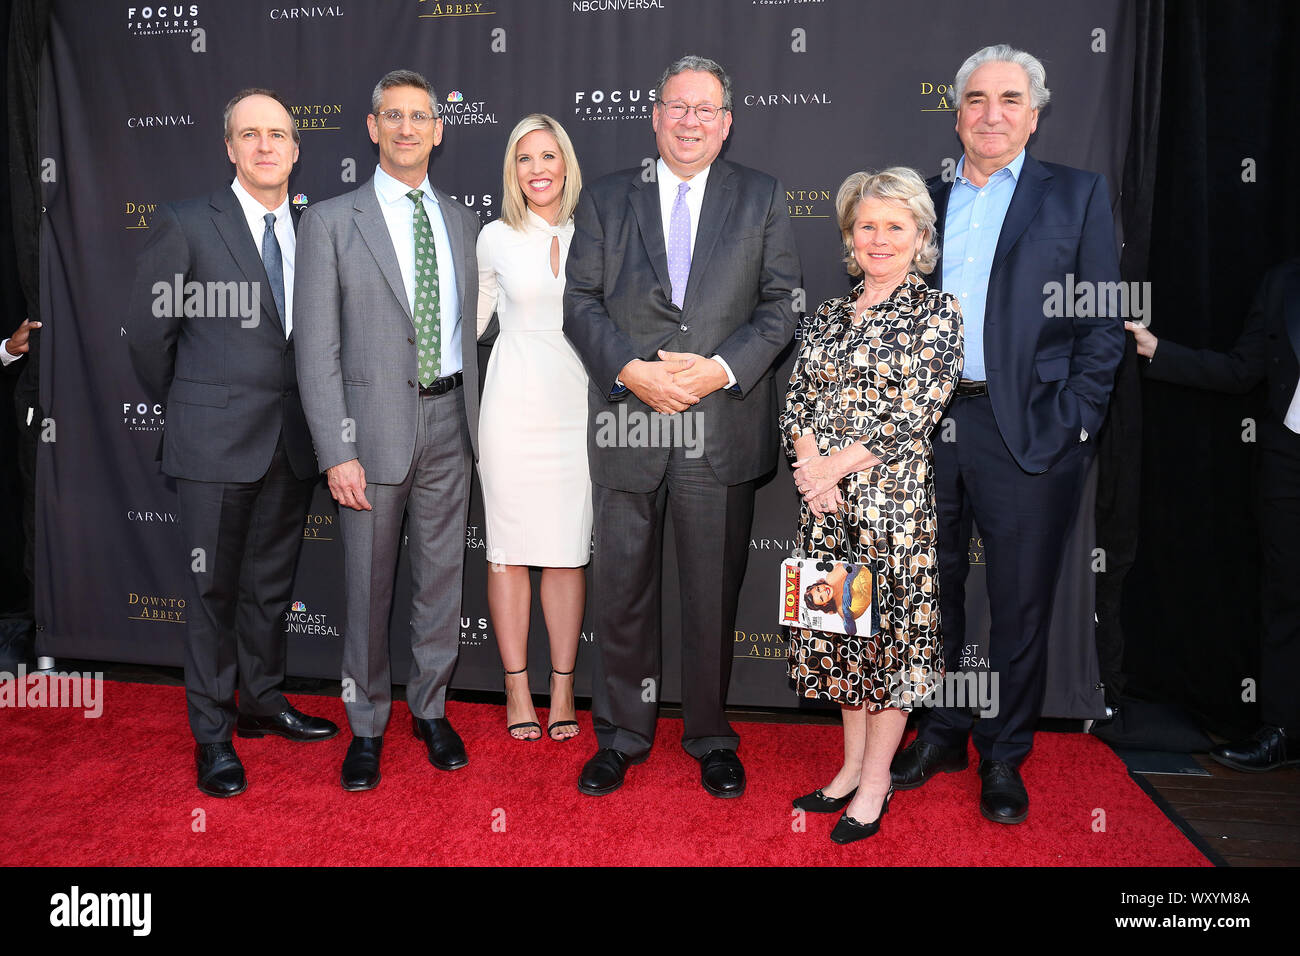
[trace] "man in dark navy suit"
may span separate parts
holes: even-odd
[[[1135,337],[1138,354],[1151,360],[1145,372],[1147,378],[1231,393],[1246,393],[1263,381],[1267,382],[1267,407],[1259,425],[1259,471],[1260,539],[1262,552],[1263,631],[1260,650],[1259,700],[1262,723],[1252,737],[1219,745],[1209,752],[1216,761],[1240,771],[1259,772],[1300,764],[1300,697],[1292,683],[1300,673],[1300,259],[1293,259],[1272,269],[1264,278],[1238,340],[1228,353],[1194,348],[1157,337],[1140,324],[1125,323]]]
[[[185,663],[188,717],[196,742],[197,787],[206,794],[226,798],[246,789],[245,772],[231,742],[233,730],[245,738],[273,734],[300,741],[329,739],[339,731],[332,722],[297,712],[278,689],[286,669],[283,625],[302,537],[302,528],[319,470],[298,393],[292,332],[295,229],[286,185],[298,154],[298,131],[282,100],[270,90],[247,89],[234,96],[225,109],[225,141],[235,180],[210,195],[162,207],[139,259],[128,324],[130,354],[138,376],[154,396],[167,399],[161,470],[176,479],[185,561],[191,568]]]
[[[990,610],[989,665],[999,676],[999,712],[976,723],[970,711],[953,707],[931,709],[915,741],[896,757],[891,771],[896,789],[918,788],[935,773],[966,769],[968,736],[981,756],[981,813],[992,821],[1013,824],[1026,819],[1029,799],[1017,767],[1029,753],[1044,694],[1048,632],[1063,543],[1070,526],[1125,342],[1120,317],[1095,314],[1099,308],[1075,308],[1070,292],[1120,279],[1107,184],[1099,174],[1035,160],[1024,148],[1050,95],[1040,61],[1005,44],[982,49],[968,58],[956,75],[957,132],[965,149],[953,182],[929,181],[939,229],[941,286],[958,297],[964,318],[965,358],[962,378],[934,446],[941,609],[945,661],[953,668],[966,641],[964,603],[972,519],[984,537]]]

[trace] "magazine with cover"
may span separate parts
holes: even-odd
[[[877,617],[873,612],[873,580],[871,571],[866,565],[809,558],[791,557],[782,562],[781,569],[781,592],[780,625],[857,636],[868,636],[878,630]]]

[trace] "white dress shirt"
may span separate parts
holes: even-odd
[[[262,244],[265,232],[265,214],[273,211],[276,217],[274,231],[281,250],[285,300],[284,331],[287,338],[292,330],[294,272],[295,252],[295,232],[291,217],[288,195],[276,210],[270,210],[249,194],[236,177],[231,186],[243,211],[260,258],[262,254]],[[261,293],[270,297],[271,291],[267,288]]]
[[[423,194],[423,204],[433,235],[437,260],[439,291],[440,344],[439,377],[445,377],[462,370],[460,299],[458,295],[454,261],[448,232],[436,197],[426,176],[419,188]],[[374,178],[375,189],[398,260],[409,304],[414,312],[415,260],[413,217],[414,206],[407,194],[411,188],[377,167]]]

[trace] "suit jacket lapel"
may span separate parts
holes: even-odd
[[[708,262],[724,224],[728,219],[736,198],[734,171],[730,164],[720,160],[715,160],[708,177],[693,249],[687,289],[683,301],[684,306],[690,302],[697,287],[706,280]]]
[[[943,289],[943,238],[946,219],[946,209],[952,189],[952,183],[943,181],[942,177],[937,177],[929,184],[929,189],[936,216],[935,221],[935,240],[939,253],[933,272],[932,288]]]
[[[1286,326],[1297,360],[1300,361],[1300,264],[1292,268],[1290,279],[1284,288]]]
[[[399,264],[377,196],[373,178],[356,192],[354,220],[361,235],[375,259],[383,275],[406,315],[414,327],[413,318]]]
[[[657,181],[646,182],[638,177],[628,197],[638,224],[644,247],[667,300],[671,302],[672,294],[666,255],[666,241],[663,230]]]
[[[1052,176],[1042,165],[1026,153],[1024,164],[1000,231],[998,243],[996,247],[991,272],[995,272],[1010,250],[1036,215],[1050,187]]]
[[[268,319],[276,324],[283,336],[284,326],[270,291],[267,275],[242,208],[232,189],[228,187],[214,193],[210,201],[213,212],[213,222],[240,270],[247,281],[259,283],[259,289],[265,292],[259,296],[260,304]]]
[[[465,299],[468,286],[465,275],[470,263],[468,241],[460,222],[460,216],[451,216],[446,212],[457,201],[443,191],[431,186],[438,202],[451,247],[454,269],[457,279],[457,293],[460,298],[462,353],[469,348],[477,348],[477,325],[476,318],[477,302],[471,303]]]

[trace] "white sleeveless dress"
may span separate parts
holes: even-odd
[[[573,232],[573,222],[553,227],[529,209],[526,229],[519,231],[497,219],[480,231],[477,246],[479,277],[478,331],[481,336],[495,311],[500,326],[487,367],[479,421],[479,472],[484,494],[487,558],[491,563],[551,567],[580,567],[589,561],[592,520],[591,484],[587,458],[587,373],[579,356],[563,333],[564,266]],[[560,237],[559,277],[550,272],[551,237]]]

